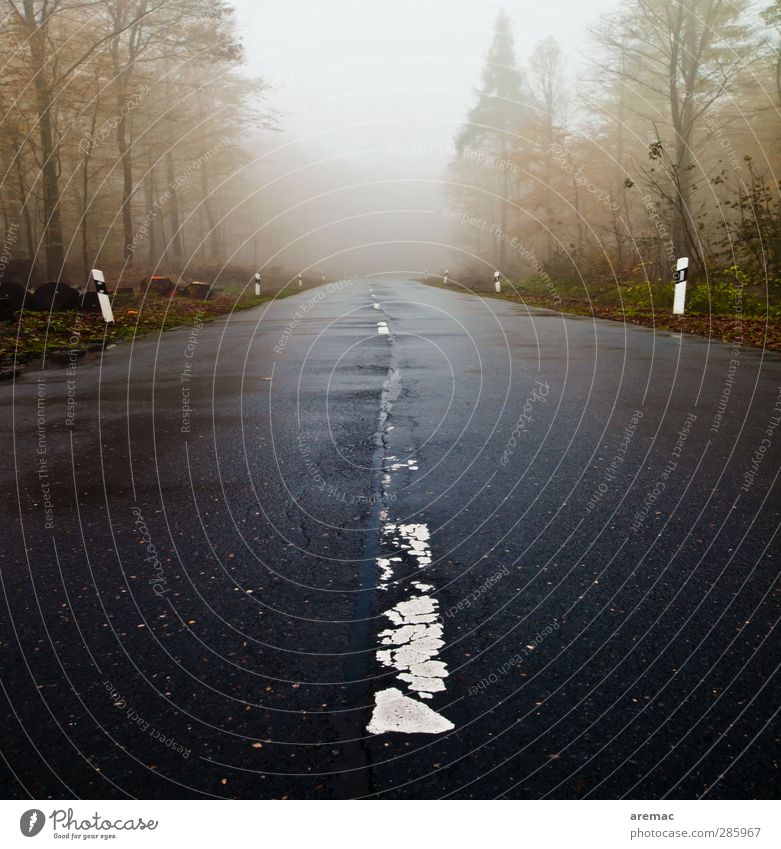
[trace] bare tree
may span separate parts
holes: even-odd
[[[652,157],[664,167],[672,209],[672,238],[676,254],[689,253],[702,261],[692,206],[696,179],[695,145],[703,117],[718,99],[729,90],[751,59],[747,27],[740,22],[747,5],[746,0],[631,0],[598,31],[598,40],[606,50],[607,58],[598,65],[606,75],[623,79],[632,93],[631,108],[644,118],[653,134],[650,140]]]
[[[57,131],[55,113],[58,99],[73,77],[102,47],[138,22],[137,16],[108,31],[102,26],[79,28],[81,38],[78,50],[61,55],[60,45],[64,40],[58,38],[57,29],[63,19],[102,21],[96,14],[96,4],[87,0],[5,0],[20,33],[26,52],[30,79],[35,95],[36,118],[40,147],[45,250],[47,270],[50,277],[60,277],[65,263],[62,221],[60,179],[60,136]]]

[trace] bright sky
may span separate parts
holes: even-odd
[[[234,0],[252,73],[264,77],[277,87],[272,103],[286,112],[286,127],[295,132],[311,133],[356,123],[381,120],[416,124],[420,142],[449,142],[464,116],[479,76],[497,10],[504,7],[512,16],[519,59],[527,58],[537,42],[553,34],[568,57],[571,71],[575,69],[588,49],[587,30],[605,11],[615,7],[617,0],[549,0],[545,2],[495,2],[488,0],[308,0]],[[405,126],[403,142],[410,143]]]
[[[474,97],[498,9],[505,8],[513,19],[517,53],[522,64],[538,42],[553,34],[560,43],[573,76],[588,50],[587,29],[620,0],[539,0],[532,2],[470,0],[234,0],[251,73],[275,86],[268,103],[283,113],[283,134],[274,134],[263,154],[262,172],[270,187],[263,193],[263,209],[271,221],[272,244],[294,244],[297,255],[319,263],[330,251],[354,244],[388,243],[389,262],[397,244],[413,241],[424,232],[434,244],[449,237],[440,212],[450,203],[443,178],[452,155],[452,142]]]

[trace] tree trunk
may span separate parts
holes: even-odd
[[[673,236],[674,249],[677,257],[685,256],[690,251],[691,243],[691,213],[692,193],[691,189],[692,157],[687,141],[677,135],[676,140],[676,162],[675,166],[676,196]]]
[[[118,3],[113,10],[113,24],[116,35],[111,42],[111,58],[114,74],[117,114],[116,139],[122,174],[122,187],[123,257],[127,266],[132,267],[134,255],[134,238],[132,204],[134,192],[132,150],[132,127],[128,117],[129,109],[128,93],[132,82],[134,73],[141,25],[139,17],[129,31],[127,46],[127,55],[123,65],[121,33],[128,19],[126,5]],[[145,12],[146,4],[141,2],[136,10],[139,16]]]
[[[34,263],[34,259],[36,254],[35,241],[35,229],[29,207],[27,189],[25,182],[21,159],[21,148],[18,148],[15,160],[15,168],[19,190],[20,206],[20,210],[25,226],[25,233],[29,260]]]
[[[181,262],[184,255],[184,249],[180,223],[180,213],[178,195],[175,185],[176,181],[175,169],[173,155],[170,145],[166,154],[167,179],[168,177],[169,207],[172,231],[171,244],[173,258],[177,261]]]
[[[220,259],[222,252],[218,226],[209,195],[209,188],[208,173],[205,160],[200,167],[202,202],[207,219],[209,231],[210,250],[212,257],[215,261]]]
[[[42,161],[41,174],[43,205],[44,238],[47,274],[51,280],[59,279],[64,265],[64,253],[60,206],[61,198],[59,183],[59,153],[55,139],[54,121],[52,113],[53,99],[48,78],[45,24],[37,24],[34,0],[24,0],[24,19],[29,31],[28,40],[37,106],[39,134]]]
[[[507,215],[507,210],[509,190],[508,175],[508,170],[504,166],[501,172],[502,190],[500,204],[500,233],[499,237],[497,269],[506,275],[507,271],[505,267],[506,251]],[[501,132],[501,152],[502,166],[506,165],[507,151],[505,132]]]
[[[576,217],[577,227],[576,262],[578,265],[581,261],[583,242],[583,222],[579,206],[579,195],[577,181],[573,172],[572,180],[573,188],[574,208]]]
[[[86,280],[90,270],[90,266],[88,246],[88,215],[89,193],[89,178],[88,167],[90,156],[89,152],[85,152],[82,162],[82,213],[80,222],[83,277]]]
[[[132,267],[134,251],[133,241],[134,237],[132,211],[133,181],[133,169],[131,153],[131,148],[128,137],[127,104],[124,91],[117,96],[117,107],[119,118],[117,126],[117,144],[120,160],[123,181],[121,206],[122,212],[124,246],[123,251],[123,257],[128,267]]]
[[[158,259],[157,250],[157,236],[155,228],[155,220],[151,217],[155,199],[155,191],[154,170],[151,162],[152,156],[150,151],[150,164],[145,179],[146,201],[146,205],[150,219],[147,238],[148,242],[148,260],[150,268],[154,268]]]
[[[57,152],[54,145],[52,121],[48,110],[41,116],[40,127],[41,148],[44,161],[42,169],[43,201],[43,213],[45,232],[45,249],[47,274],[50,279],[58,279],[64,267],[64,253],[60,205],[61,199],[57,161]]]

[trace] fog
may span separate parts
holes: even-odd
[[[0,138],[2,189],[0,224],[16,244],[4,281],[20,285],[50,280],[85,281],[92,267],[106,269],[118,285],[137,285],[151,273],[192,282],[244,284],[259,269],[282,285],[302,272],[309,280],[378,271],[434,272],[457,269],[477,284],[492,281],[494,270],[550,295],[549,282],[575,287],[612,281],[629,285],[670,279],[672,259],[685,256],[699,269],[724,270],[738,264],[759,281],[781,269],[781,250],[766,261],[763,245],[777,245],[775,202],[779,151],[781,12],[746,2],[641,0],[555,0],[547,4],[467,2],[255,2],[239,0],[234,11],[225,0],[166,0],[149,13],[129,0],[96,3],[64,0],[47,16],[41,4],[17,8],[27,29],[47,35],[18,49],[18,28],[10,17],[0,28],[9,60],[0,105],[7,120]]]
[[[460,244],[453,244],[452,226],[441,215],[450,205],[447,166],[454,156],[453,141],[474,99],[498,10],[504,8],[511,15],[519,64],[525,64],[537,42],[554,35],[565,55],[567,79],[574,80],[589,52],[589,29],[604,11],[615,7],[615,0],[556,0],[550,3],[453,2],[449,0],[323,3],[312,0],[261,3],[240,0],[235,4],[247,61],[246,74],[264,79],[272,89],[266,102],[281,113],[280,131],[262,141],[263,151],[259,166],[259,207],[266,219],[260,226],[269,264],[327,267],[329,272],[439,269],[462,259]]]

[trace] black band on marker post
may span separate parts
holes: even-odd
[[[114,323],[113,312],[107,290],[104,277],[103,272],[97,269],[92,269],[91,274],[91,278],[95,286],[104,321],[107,323]]]

